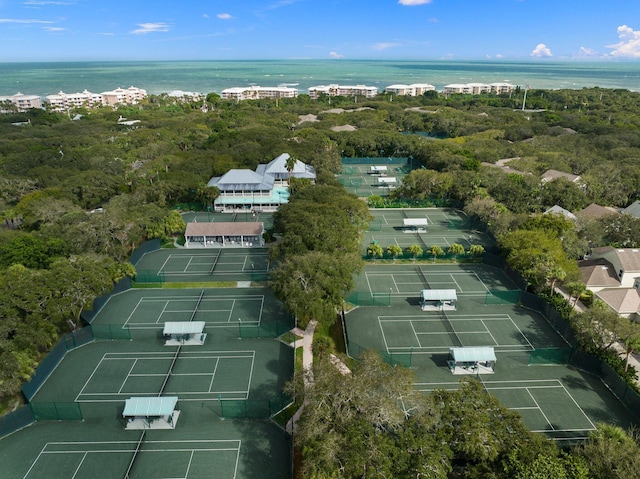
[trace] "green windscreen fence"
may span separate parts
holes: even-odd
[[[391,302],[391,297],[390,292],[383,293],[357,292],[353,292],[349,294],[345,300],[347,302],[357,306],[389,306]]]
[[[279,412],[291,403],[291,399],[283,395],[277,398],[261,400],[245,400],[219,399],[217,404],[219,416],[223,418],[238,419],[265,419],[271,417]]]
[[[467,230],[471,228],[471,221],[468,219],[450,219],[448,223],[448,229],[463,230]]]
[[[83,417],[79,402],[31,402],[29,406],[36,421],[49,420],[65,420],[69,421],[76,420],[83,421]]]
[[[522,292],[519,290],[491,290],[486,293],[485,298],[485,305],[494,304],[492,305],[501,304],[518,304],[520,301],[520,297]]]
[[[142,271],[137,271],[133,281],[137,284],[150,284],[159,285],[165,282],[165,276],[164,272],[158,272],[151,270],[140,270]]]
[[[95,339],[120,340],[131,340],[131,335],[129,327],[124,327],[120,325],[107,324],[101,325],[92,324],[90,327],[92,332]]]
[[[557,365],[568,364],[573,354],[576,350],[576,347],[566,347],[562,348],[543,348],[531,350],[528,365]]]
[[[284,320],[280,321],[257,324],[250,324],[239,322],[238,325],[238,336],[241,338],[276,338],[288,331],[293,327],[293,320]]]

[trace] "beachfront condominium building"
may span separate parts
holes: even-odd
[[[144,99],[147,95],[146,90],[132,86],[126,89],[120,88],[102,93],[103,100],[103,104],[111,106],[119,104],[135,104]]]
[[[68,94],[61,91],[57,94],[47,95],[45,99],[52,109],[60,111],[64,111],[71,108],[99,106],[103,104],[103,95],[92,93],[85,89],[83,92],[74,93]]]
[[[468,83],[464,84],[453,84],[445,85],[443,89],[443,94],[447,95],[456,94],[467,94],[476,95],[486,93],[500,94],[511,93],[514,89],[513,85],[506,83],[495,83],[491,84],[477,83]]]
[[[423,95],[426,91],[435,91],[436,89],[434,85],[428,84],[413,84],[409,85],[401,84],[395,84],[389,86],[385,88],[385,92],[397,95],[408,96],[419,96]]]
[[[0,96],[0,103],[11,103],[16,110],[22,112],[26,111],[33,108],[42,108],[42,101],[40,97],[36,95],[26,95],[19,92],[14,95],[8,96]],[[11,111],[7,108],[4,108],[0,106],[0,108],[3,112],[5,111]]]
[[[311,99],[318,99],[320,95],[337,96],[363,96],[367,98],[371,98],[377,95],[378,91],[377,87],[374,87],[362,85],[357,85],[351,86],[345,85],[331,84],[329,85],[323,85],[311,87],[308,89]]]
[[[279,98],[294,98],[298,96],[298,90],[294,88],[282,86],[272,87],[264,87],[253,85],[255,86],[241,87],[234,87],[226,89],[221,92],[221,98],[225,100],[232,100],[239,101],[253,99],[251,100],[270,98],[276,99]]]

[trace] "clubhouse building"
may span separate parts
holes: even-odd
[[[316,177],[314,168],[296,159],[291,172],[287,168],[287,161],[290,157],[288,153],[283,153],[267,164],[259,164],[255,171],[247,169],[231,169],[222,176],[211,178],[207,185],[219,189],[220,195],[214,202],[214,212],[230,213],[247,212],[273,212],[282,204],[287,203],[289,197],[288,182],[289,178],[304,178],[314,182]]]

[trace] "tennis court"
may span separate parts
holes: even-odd
[[[138,273],[136,278],[143,277],[149,282],[160,281],[172,282],[199,281],[250,281],[253,276],[260,275],[265,278],[269,270],[269,262],[267,249],[261,248],[222,248],[188,249],[162,249],[145,254],[138,263],[136,267]]]
[[[266,230],[273,226],[273,212],[262,212],[245,210],[245,212],[231,213],[219,213],[211,211],[191,212],[182,213],[182,217],[185,222],[262,222]]]
[[[232,399],[248,399],[256,354],[254,350],[222,351],[196,351],[184,350],[175,352],[130,352],[122,353],[110,352],[103,355],[75,398],[75,402],[123,402],[127,397],[136,396],[179,395],[181,401]]]
[[[146,330],[153,332],[162,330],[165,322],[205,321],[205,329],[218,328],[231,329],[252,326],[267,326],[271,324],[282,324],[283,328],[291,322],[291,316],[283,309],[282,305],[267,288],[211,288],[199,289],[188,288],[184,289],[132,289],[111,297],[97,314],[92,324],[97,325],[117,325],[134,332]]]
[[[587,438],[589,432],[596,429],[595,424],[599,419],[590,417],[591,411],[582,407],[576,397],[581,397],[579,393],[569,388],[571,382],[556,378],[552,379],[520,379],[506,380],[490,378],[479,378],[482,382],[484,389],[499,399],[504,406],[518,413],[522,418],[526,426],[534,432],[544,433],[557,440],[570,439],[574,440]],[[459,388],[459,382],[446,382],[444,383],[417,383],[416,387],[425,392],[430,392],[436,389],[455,389]]]
[[[341,173],[337,178],[346,190],[361,197],[366,197],[374,195],[386,196],[394,189],[401,184],[402,178],[408,174],[413,168],[409,158],[389,157],[382,157],[380,158],[343,158],[343,169]]]
[[[122,470],[122,477],[164,477],[189,479],[194,478],[210,477],[211,471],[216,470],[216,477],[236,478],[241,442],[236,440],[226,441],[205,440],[199,441],[187,441],[147,440],[138,446],[138,441],[96,442],[50,442],[43,447],[29,471],[24,475],[23,479],[51,477],[51,471],[56,471],[56,477],[65,477],[77,479],[100,477],[101,470],[107,463],[110,470]],[[132,463],[132,454],[135,458]]]
[[[508,313],[494,314],[457,315],[443,311],[436,313],[408,316],[378,316],[378,323],[385,346],[386,352],[390,353],[411,351],[415,353],[431,354],[438,353],[448,353],[450,347],[493,346],[496,352],[527,351],[534,349],[527,337]]]

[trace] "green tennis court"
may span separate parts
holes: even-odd
[[[173,365],[174,352],[150,352],[104,353],[75,398],[76,402],[122,402],[127,398],[133,396],[156,396],[161,392],[165,395],[179,395],[181,401],[232,399],[248,399],[256,353],[252,350],[230,351],[201,351],[183,350]]]
[[[200,281],[250,281],[257,275],[265,279],[270,267],[267,250],[263,248],[235,248],[174,249],[162,249],[145,254],[136,265],[137,273],[136,279],[142,278],[148,282],[161,281],[171,282]]]
[[[378,316],[378,322],[387,353],[411,351],[424,354],[447,353],[450,347],[459,347],[488,346],[493,347],[497,351],[529,351],[534,349],[525,334],[509,314],[490,314],[458,315],[449,312],[445,314],[423,313],[422,315],[404,316]]]
[[[408,174],[412,168],[409,164],[409,158],[383,158],[371,158],[367,159],[361,158],[362,163],[355,163],[359,158],[343,159],[343,170],[337,177],[338,181],[344,186],[346,190],[361,197],[366,197],[374,195],[386,196],[394,189],[401,184],[402,178]],[[348,163],[344,163],[346,159]]]

